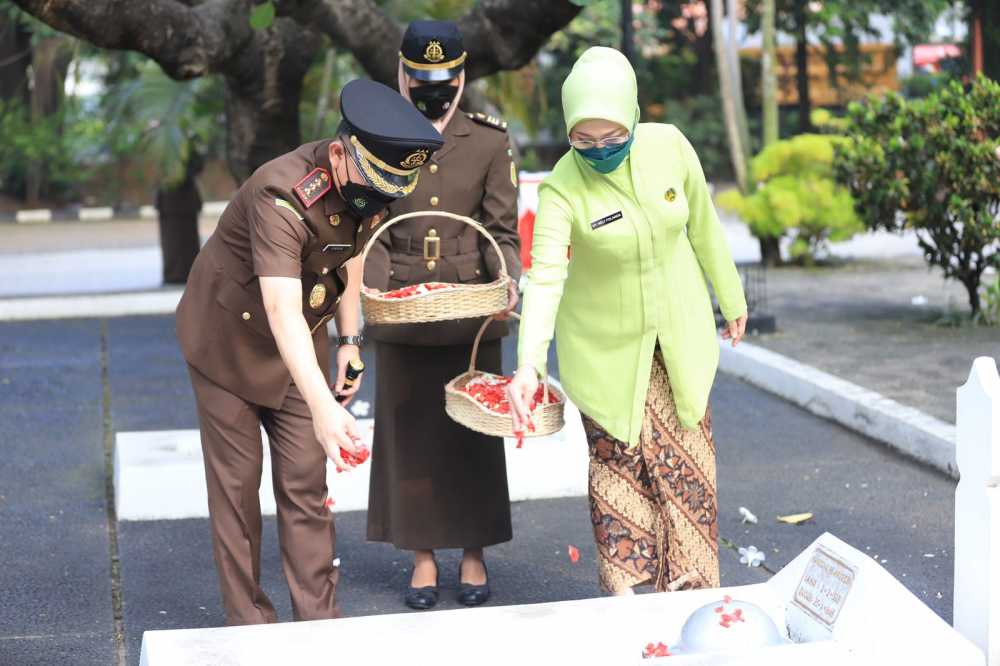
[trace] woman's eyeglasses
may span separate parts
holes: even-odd
[[[570,140],[570,145],[579,150],[586,150],[597,147],[612,146],[617,146],[626,143],[629,139],[629,134],[617,135],[602,138],[597,140],[587,139]]]

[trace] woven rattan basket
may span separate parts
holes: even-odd
[[[504,256],[496,242],[484,227],[471,218],[444,211],[417,211],[398,216],[385,223],[369,239],[362,253],[362,263],[367,260],[367,256],[379,236],[392,226],[405,220],[416,217],[438,216],[458,220],[471,226],[488,239],[499,258],[500,264],[499,276],[495,281],[485,284],[454,284],[450,288],[401,298],[386,298],[384,294],[371,292],[363,285],[361,297],[365,321],[374,324],[398,324],[421,323],[481,317],[491,315],[506,309],[509,302],[508,287],[510,281]]]
[[[455,421],[475,431],[489,435],[507,437],[514,437],[511,414],[499,414],[488,409],[463,390],[473,378],[485,375],[497,377],[491,373],[487,373],[476,370],[475,364],[481,339],[487,327],[495,318],[491,316],[484,321],[476,337],[471,354],[469,370],[450,381],[445,387],[445,403],[446,413]],[[523,433],[523,437],[538,437],[552,434],[560,430],[564,424],[565,395],[550,385],[547,376],[543,382],[543,400],[531,414],[534,428]],[[550,404],[548,400],[550,391],[559,398],[558,402]],[[516,313],[512,313],[511,317],[518,318]]]

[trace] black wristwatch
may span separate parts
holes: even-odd
[[[363,336],[359,335],[353,336],[337,336],[336,341],[338,346],[349,345],[356,346],[360,348],[364,340]]]

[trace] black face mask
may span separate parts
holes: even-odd
[[[455,99],[458,92],[458,87],[447,83],[436,83],[411,87],[409,91],[410,97],[415,107],[426,117],[431,120],[439,119],[447,113]]]
[[[359,218],[371,217],[383,211],[394,199],[383,194],[369,187],[360,185],[348,180],[343,183],[338,183],[339,191],[349,209]],[[345,160],[350,158],[345,156]]]

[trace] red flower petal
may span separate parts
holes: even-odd
[[[715,612],[717,613],[721,613],[724,611],[724,607],[722,606],[720,606],[715,608]]]
[[[331,498],[327,497],[323,504],[324,508],[331,509],[335,505],[335,501]]]
[[[567,551],[570,559],[572,563],[576,563],[580,560],[580,555],[579,551],[576,547],[572,545],[568,545]]]
[[[732,603],[733,599],[731,596],[727,595],[726,595],[723,600],[725,604],[729,604]]]

